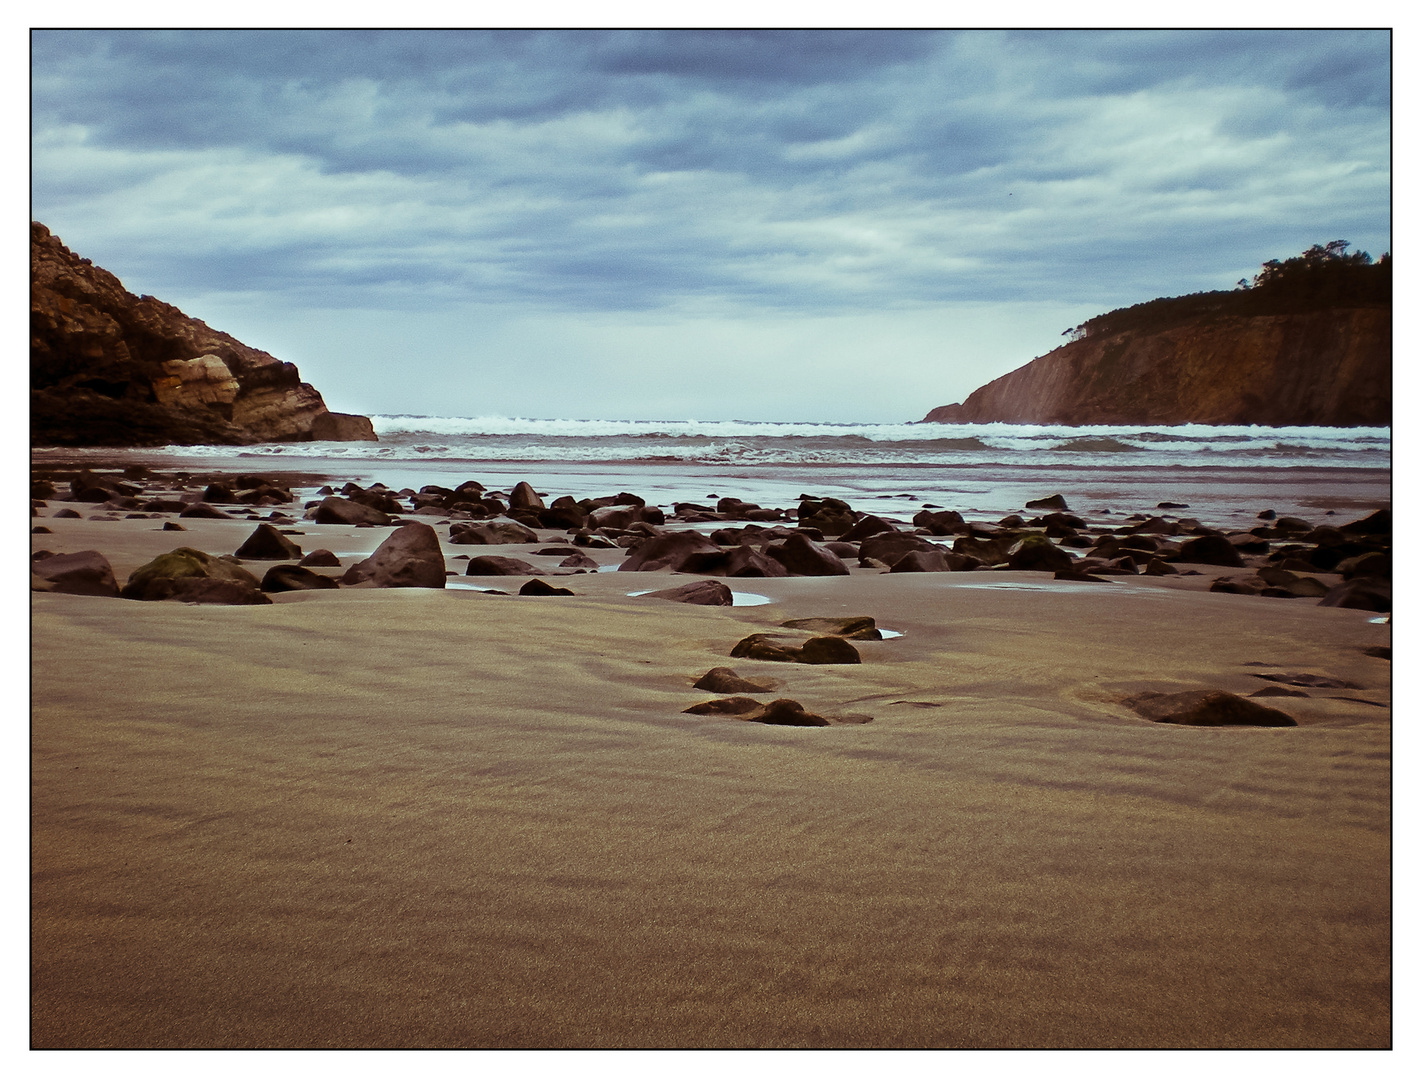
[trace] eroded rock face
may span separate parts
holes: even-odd
[[[1307,426],[1389,425],[1391,418],[1391,306],[1335,309],[1295,314],[1228,317],[1190,322],[1150,332],[1129,331],[1075,340],[974,391],[963,403],[932,409],[924,422],[1056,424],[1081,425],[1129,423]]]
[[[129,293],[116,276],[71,252],[41,223],[31,222],[31,427],[33,445],[84,446],[146,446],[206,443],[237,445],[268,441],[310,441],[319,418],[330,416],[318,391],[300,380],[296,366],[254,349],[159,300]],[[322,438],[375,438],[366,418],[350,417],[347,422],[322,420]]]

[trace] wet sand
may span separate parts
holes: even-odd
[[[35,1046],[516,1046],[1373,1047],[1390,1045],[1390,663],[1362,652],[1391,638],[1374,613],[1203,591],[1210,576],[1080,586],[1033,573],[893,574],[857,568],[851,577],[735,580],[732,587],[771,598],[758,607],[705,608],[625,595],[694,580],[685,575],[606,573],[547,578],[576,597],[506,597],[470,590],[351,590],[278,594],[270,607],[215,607],[42,594],[32,596],[32,1039]],[[1297,729],[1200,729],[1148,723],[1119,702],[1138,690],[1259,690],[1261,672],[1312,672],[1363,686],[1263,701],[1296,717]],[[38,548],[105,551],[121,581],[143,561],[180,545],[231,553],[254,523],[185,520],[186,534],[138,521],[52,521]],[[729,658],[738,639],[795,617],[869,615],[902,637],[856,642],[863,664],[819,667]],[[872,723],[800,730],[681,712],[711,696],[690,684],[722,664],[826,715],[872,714]],[[304,550],[370,551],[389,531],[299,524]],[[538,560],[531,545],[445,549]],[[517,579],[469,579],[482,588],[518,589]],[[589,552],[615,565],[623,551]]]

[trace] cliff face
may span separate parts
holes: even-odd
[[[161,301],[128,293],[116,276],[69,251],[43,224],[32,222],[31,360],[31,433],[32,445],[91,446],[133,446],[206,443],[229,444],[338,438],[344,441],[376,439],[368,418],[329,413],[318,391],[301,381],[295,366],[252,348]]]
[[[927,423],[1047,423],[1077,425],[1130,423],[1301,426],[1385,426],[1391,424],[1391,308],[1359,307],[1280,315],[1220,318],[1155,330],[1104,334],[1069,343],[974,391],[962,404],[937,407],[924,418]]]

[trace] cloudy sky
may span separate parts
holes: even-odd
[[[1341,237],[1376,256],[1390,249],[1390,37],[1385,31],[1269,31],[707,31],[56,31],[32,35],[32,212],[74,250],[117,274],[132,292],[152,294],[298,366],[337,411],[447,415],[875,421],[912,420],[1059,345],[1065,328],[1108,310],[1160,296],[1231,287],[1265,261]]]

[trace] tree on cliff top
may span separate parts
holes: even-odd
[[[1348,252],[1349,241],[1336,240],[1324,245],[1315,245],[1296,257],[1265,262],[1251,284],[1243,279],[1235,290],[1196,293],[1174,298],[1161,298],[1102,314],[1064,332],[1070,340],[1135,331],[1157,331],[1181,323],[1198,320],[1211,321],[1221,318],[1289,314],[1343,307],[1391,307],[1392,280],[1390,255],[1385,254],[1375,263],[1366,251]]]

